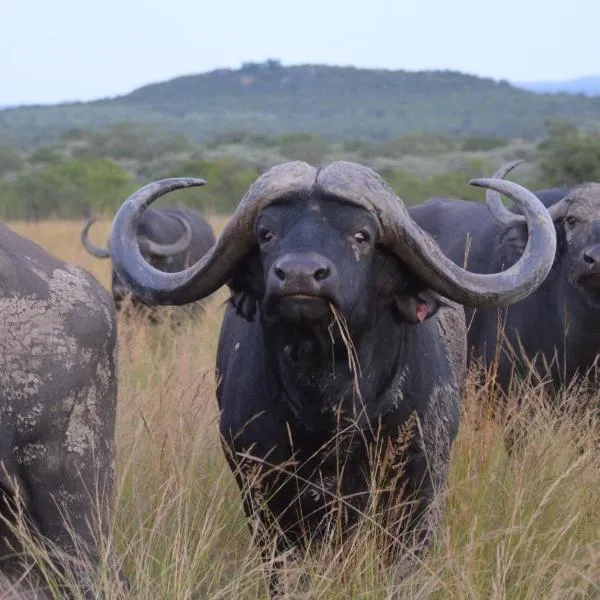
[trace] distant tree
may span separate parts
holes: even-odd
[[[274,72],[283,68],[280,61],[276,59],[269,59],[261,63],[257,62],[243,62],[240,71],[251,73],[257,73],[261,71],[267,71]]]
[[[0,177],[8,173],[13,173],[21,171],[25,167],[25,162],[18,149],[10,146],[0,146]]]
[[[482,161],[474,160],[461,169],[448,171],[428,178],[421,178],[402,170],[389,168],[380,169],[379,172],[404,202],[408,206],[420,203],[434,196],[440,196],[477,201],[484,201],[484,193],[482,189],[469,185],[469,180],[478,177],[488,176],[495,169]]]
[[[82,158],[111,158],[115,160],[136,160],[149,161],[158,159],[168,154],[174,154],[194,151],[195,147],[184,135],[166,132],[162,129],[143,124],[125,122],[115,124],[92,134],[86,139],[87,143],[74,147],[73,155]]]
[[[282,64],[280,60],[276,59],[268,59],[266,62],[266,66],[271,70],[277,70],[282,68]]]
[[[508,146],[510,142],[510,139],[495,137],[473,137],[467,137],[462,143],[460,147],[461,151],[485,151]]]
[[[214,161],[196,161],[188,162],[179,166],[168,174],[169,177],[199,177],[207,180],[207,185],[200,188],[193,188],[189,190],[174,192],[168,196],[172,203],[174,198],[181,198],[183,203],[189,206],[223,214],[227,214],[233,211],[249,187],[259,174],[257,170],[246,166],[230,158],[221,158]]]
[[[430,156],[455,151],[458,147],[458,142],[448,137],[441,135],[434,135],[425,133],[413,134],[415,133],[401,136],[389,141],[382,143],[372,150],[379,155],[394,158],[398,158],[409,155],[414,156]]]
[[[90,139],[94,135],[93,132],[87,129],[79,127],[73,127],[66,130],[60,137],[62,139],[68,141],[82,141]]]
[[[5,219],[21,219],[36,220],[52,217],[80,217],[94,211],[106,212],[112,214],[133,188],[130,176],[114,162],[104,159],[71,160],[56,164],[49,165],[44,168],[27,171],[11,182],[4,182],[0,204],[1,217]]]
[[[258,148],[267,148],[276,146],[276,141],[262,134],[253,133],[248,131],[238,131],[234,130],[214,137],[207,141],[205,145],[207,149],[216,149],[224,146],[233,145],[241,145]]]
[[[443,196],[481,202],[485,197],[485,192],[480,188],[468,184],[469,180],[480,177],[488,177],[494,172],[496,167],[490,165],[480,160],[473,160],[460,169],[450,171],[432,176],[427,181],[425,186],[427,197],[438,196]]]
[[[547,122],[547,135],[538,147],[540,154],[539,168],[541,179],[551,185],[574,185],[586,181],[600,181],[600,131],[585,131],[564,120]]]
[[[363,157],[371,157],[378,156],[379,145],[366,140],[354,139],[343,142],[342,149],[346,152],[354,152]]]
[[[313,164],[317,164],[321,162],[328,150],[329,144],[318,135],[307,133],[297,133],[295,134],[289,134],[279,137],[277,141],[281,154],[291,160],[301,160]]]
[[[426,197],[424,182],[423,180],[403,170],[390,168],[384,168],[377,170],[381,176],[390,186],[394,191],[403,201],[406,206],[410,206],[422,202]]]
[[[28,157],[29,162],[34,165],[41,165],[56,164],[63,161],[64,157],[59,148],[48,146],[43,146],[32,152]]]

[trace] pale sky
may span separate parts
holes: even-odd
[[[172,0],[0,0],[0,105],[86,100],[123,94],[145,84],[223,67],[238,68],[242,62],[278,59],[285,65],[308,63],[413,70],[446,68],[511,81],[561,80],[600,73],[600,0],[435,0]]]

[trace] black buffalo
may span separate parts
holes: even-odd
[[[382,555],[404,573],[411,562],[402,543],[414,543],[415,556],[425,548],[443,511],[436,495],[446,484],[450,451],[459,423],[459,400],[465,371],[466,335],[462,303],[491,307],[521,299],[539,285],[551,266],[555,245],[554,229],[546,210],[529,192],[512,182],[481,180],[474,183],[503,191],[522,204],[533,225],[526,256],[511,270],[486,278],[457,268],[409,217],[403,203],[374,171],[355,163],[337,162],[320,170],[300,161],[272,167],[250,187],[213,248],[197,263],[179,274],[164,274],[144,262],[135,235],[142,208],[168,191],[197,184],[195,179],[172,179],[150,184],[129,197],[115,216],[110,240],[114,266],[122,280],[148,303],[180,305],[198,300],[227,283],[233,292],[221,330],[217,359],[220,429],[227,459],[235,474],[249,519],[259,527],[266,562],[273,547],[278,555],[328,537],[336,520],[346,535],[359,520],[359,516],[373,507],[389,535]],[[272,592],[282,582],[273,571]]]
[[[19,577],[22,566],[18,559],[19,545],[6,521],[13,522],[13,512],[20,499],[33,536],[52,543],[52,547],[74,556],[82,550],[88,554],[90,564],[96,564],[100,557],[98,522],[108,524],[107,513],[113,486],[115,450],[114,435],[117,389],[117,352],[115,311],[109,294],[90,274],[55,258],[29,240],[0,225],[0,300],[3,318],[0,333],[1,392],[0,451],[0,580]],[[89,586],[88,574],[81,573],[82,585]],[[72,530],[82,545],[78,550]]]
[[[547,208],[554,222],[557,238],[557,248],[553,267],[542,285],[530,296],[506,308],[498,309],[466,307],[470,355],[488,368],[493,367],[497,383],[504,392],[508,391],[515,376],[533,376],[557,389],[572,382],[575,376],[584,375],[594,367],[600,346],[600,183],[586,183],[572,188],[551,188],[534,192]],[[507,210],[495,191],[487,190],[486,199],[490,210],[478,203],[452,199],[434,198],[410,209],[410,214],[421,227],[433,236],[443,250],[453,261],[478,273],[494,273],[515,263],[524,251],[527,235],[524,217],[514,210]],[[503,177],[522,161],[515,161],[500,168],[494,177]]]
[[[137,235],[140,249],[145,259],[157,269],[167,272],[178,272],[200,259],[215,242],[215,235],[210,225],[198,211],[182,207],[167,207],[169,208],[149,209],[144,212],[139,224]],[[110,248],[102,248],[95,245],[89,240],[88,231],[97,218],[91,218],[85,224],[81,233],[82,244],[91,255],[103,259],[111,258]],[[129,295],[129,291],[120,280],[113,269],[112,274],[112,293],[116,308],[120,310],[124,300]],[[133,308],[143,305],[137,297],[133,296],[130,300]]]

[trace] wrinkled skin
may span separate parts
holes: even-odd
[[[94,537],[104,533],[95,529],[100,511],[106,526],[114,475],[114,433],[117,390],[117,350],[115,313],[111,299],[102,286],[88,273],[52,257],[32,242],[0,225],[0,300],[2,319],[0,326],[0,415],[0,458],[2,469],[0,476],[0,513],[12,520],[7,504],[12,504],[17,496],[21,499],[33,534],[50,541],[62,551],[73,554],[74,544],[65,522],[70,524],[93,565],[99,558]],[[10,546],[16,543],[3,523],[0,529],[0,568],[6,577],[16,577],[20,567],[18,561],[10,557]],[[93,573],[78,573],[84,589]]]
[[[468,326],[469,354],[489,367],[498,355],[497,383],[506,392],[514,375],[513,357],[517,359],[519,370],[524,372],[522,357],[535,361],[536,371],[544,381],[550,380],[555,387],[569,383],[578,374],[584,374],[594,365],[600,345],[600,183],[590,183],[572,189],[558,188],[535,192],[546,206],[552,206],[566,196],[568,205],[566,214],[555,221],[558,242],[554,266],[543,283],[531,296],[504,309],[465,309]],[[465,264],[464,257],[468,254],[467,267],[480,273],[491,273],[514,263],[520,256],[526,240],[526,227],[522,224],[515,224],[508,229],[496,222],[484,205],[465,201],[435,198],[410,209],[411,215],[421,227],[430,233],[450,258],[461,266]],[[499,340],[498,334],[499,322],[507,339]]]
[[[463,309],[428,290],[396,257],[377,246],[377,228],[371,213],[315,194],[308,198],[296,197],[263,210],[256,222],[258,249],[239,268],[230,282],[232,298],[223,323],[217,356],[218,400],[221,411],[220,429],[227,458],[242,490],[247,517],[261,530],[265,561],[269,560],[273,542],[280,554],[289,549],[303,550],[307,542],[323,540],[341,505],[331,500],[339,493],[348,505],[341,522],[345,536],[351,532],[361,513],[369,510],[371,477],[384,489],[376,508],[389,535],[383,557],[405,574],[425,549],[442,514],[440,498],[433,502],[435,492],[441,492],[446,484],[450,450],[458,429],[460,392],[465,371],[466,337]],[[332,320],[329,302],[345,317],[363,375],[360,381],[360,399],[354,390],[354,378],[349,369],[347,351]],[[271,581],[271,594],[284,593],[284,585],[274,570]],[[412,512],[393,509],[403,500],[415,502]],[[416,555],[410,556],[392,536],[409,544]],[[269,510],[277,522],[280,534],[266,531],[273,522]],[[277,465],[275,474],[267,465]]]

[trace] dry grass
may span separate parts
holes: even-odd
[[[395,589],[392,577],[377,564],[373,530],[367,527],[340,553],[314,557],[305,563],[312,595],[316,599],[456,598],[533,599],[597,598],[600,594],[600,455],[597,450],[598,421],[593,411],[556,410],[535,387],[521,391],[530,409],[520,421],[527,434],[510,457],[504,449],[505,426],[490,417],[488,386],[478,384],[474,373],[467,381],[460,433],[454,447],[445,521],[422,568]],[[213,299],[203,320],[186,322],[175,334],[168,326],[148,327],[142,322],[120,321],[120,392],[117,435],[118,453],[118,479],[112,536],[107,545],[127,573],[132,587],[129,597],[117,591],[113,569],[107,567],[99,586],[105,589],[109,600],[127,597],[141,600],[266,598],[265,575],[242,513],[239,495],[220,448],[213,368],[225,292]],[[110,263],[91,258],[79,247],[79,223],[54,222],[30,225],[16,223],[12,226],[56,255],[90,270],[105,286],[109,284]],[[91,235],[100,244],[110,224],[104,221]],[[575,389],[566,401],[575,404],[581,396]],[[47,579],[56,581],[56,575],[48,570]]]

